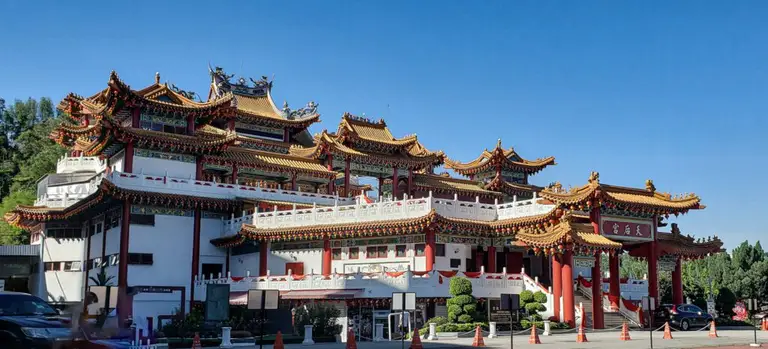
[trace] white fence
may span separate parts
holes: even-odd
[[[57,161],[57,173],[90,172],[100,173],[106,170],[106,160],[98,157],[70,157],[64,156]]]

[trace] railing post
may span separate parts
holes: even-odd
[[[312,336],[313,325],[305,325],[304,328],[305,328],[304,335],[304,339],[302,343],[302,344],[306,345],[310,345],[314,344],[314,342],[312,338],[313,334]]]
[[[436,332],[436,323],[429,323],[429,334],[427,338],[427,340],[437,340],[438,338]]]
[[[488,338],[494,338],[498,337],[497,330],[497,326],[496,328],[497,323],[495,322],[489,322],[489,333]]]
[[[231,327],[222,327],[222,340],[220,346],[222,348],[229,348],[233,347],[232,343],[231,342]]]

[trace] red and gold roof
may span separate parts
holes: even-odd
[[[688,194],[680,196],[673,196],[667,193],[658,193],[651,180],[646,181],[646,190],[601,184],[599,180],[598,172],[593,172],[586,185],[566,191],[559,186],[553,186],[546,188],[540,192],[540,196],[566,208],[575,209],[581,209],[597,203],[606,207],[638,212],[642,212],[661,215],[685,213],[692,209],[701,209],[705,207],[698,196],[694,194]]]
[[[257,96],[248,96],[235,93],[234,96],[237,108],[238,120],[244,122],[268,127],[285,128],[290,128],[296,130],[305,129],[314,123],[320,122],[320,114],[314,113],[294,118],[286,118],[276,107],[269,93]]]
[[[659,255],[675,255],[687,258],[697,258],[716,253],[723,252],[723,242],[717,236],[696,240],[690,235],[682,235],[676,223],[671,223],[671,232],[667,233],[663,232],[657,232],[657,242],[659,251]]]
[[[540,192],[544,188],[529,184],[514,183],[506,181],[503,177],[497,175],[489,182],[483,187],[488,190],[497,191],[505,194],[511,196],[519,195],[528,197],[535,193]]]
[[[501,198],[502,194],[494,191],[486,190],[482,182],[455,178],[450,177],[447,173],[439,175],[416,173],[413,176],[413,185],[417,190],[428,191],[432,191],[436,193],[458,194],[464,196],[473,197],[477,196],[487,198]]]
[[[525,229],[518,231],[515,237],[519,245],[537,249],[545,250],[545,252],[559,252],[566,248],[594,250],[617,250],[622,248],[622,244],[611,240],[599,234],[595,234],[593,226],[589,223],[573,223],[568,215],[564,215],[558,224],[551,225],[543,229]]]
[[[499,140],[495,148],[491,151],[485,150],[479,157],[472,161],[465,163],[449,159],[445,159],[445,167],[463,175],[470,176],[492,170],[504,170],[529,174],[535,174],[550,165],[555,165],[555,158],[550,156],[546,158],[533,160],[527,160],[522,158],[515,152],[514,148],[503,149]]]
[[[336,172],[328,171],[326,166],[319,161],[295,156],[288,154],[281,154],[249,149],[238,147],[231,147],[218,155],[208,155],[203,158],[203,163],[212,163],[222,165],[229,165],[234,164],[240,167],[246,167],[264,170],[269,172],[286,173],[296,173],[314,177],[327,179],[336,176]]]

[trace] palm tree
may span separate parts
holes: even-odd
[[[105,268],[102,267],[99,272],[95,277],[93,276],[89,277],[93,284],[93,286],[112,286],[112,281],[114,278],[114,276],[108,276],[106,273]]]

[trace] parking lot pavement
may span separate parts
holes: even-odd
[[[528,335],[514,336],[514,348],[566,348],[599,349],[645,349],[650,347],[649,332],[630,331],[631,341],[619,341],[619,332],[587,333],[588,343],[576,343],[576,333],[560,334],[549,336],[539,336],[542,344],[536,345],[528,344]],[[719,331],[719,338],[714,339],[708,338],[708,331],[692,332],[673,332],[673,340],[663,340],[663,332],[654,332],[653,343],[653,348],[688,348],[693,349],[718,347],[731,349],[750,348],[749,343],[753,343],[753,331]],[[436,349],[467,348],[472,346],[472,338],[459,338],[461,339],[431,341],[423,340],[424,348],[429,349]],[[285,345],[289,349],[343,349],[347,347],[342,343],[318,343],[310,346],[298,344]],[[401,342],[360,342],[357,346],[362,349],[396,349],[401,348]],[[510,337],[506,336],[492,339],[484,338],[485,345],[489,348],[510,348]],[[768,348],[768,332],[758,332],[758,342],[764,343],[762,348]],[[410,342],[406,341],[403,348],[410,348]],[[249,349],[258,347],[237,347],[244,349]],[[271,344],[263,348],[272,349]]]

